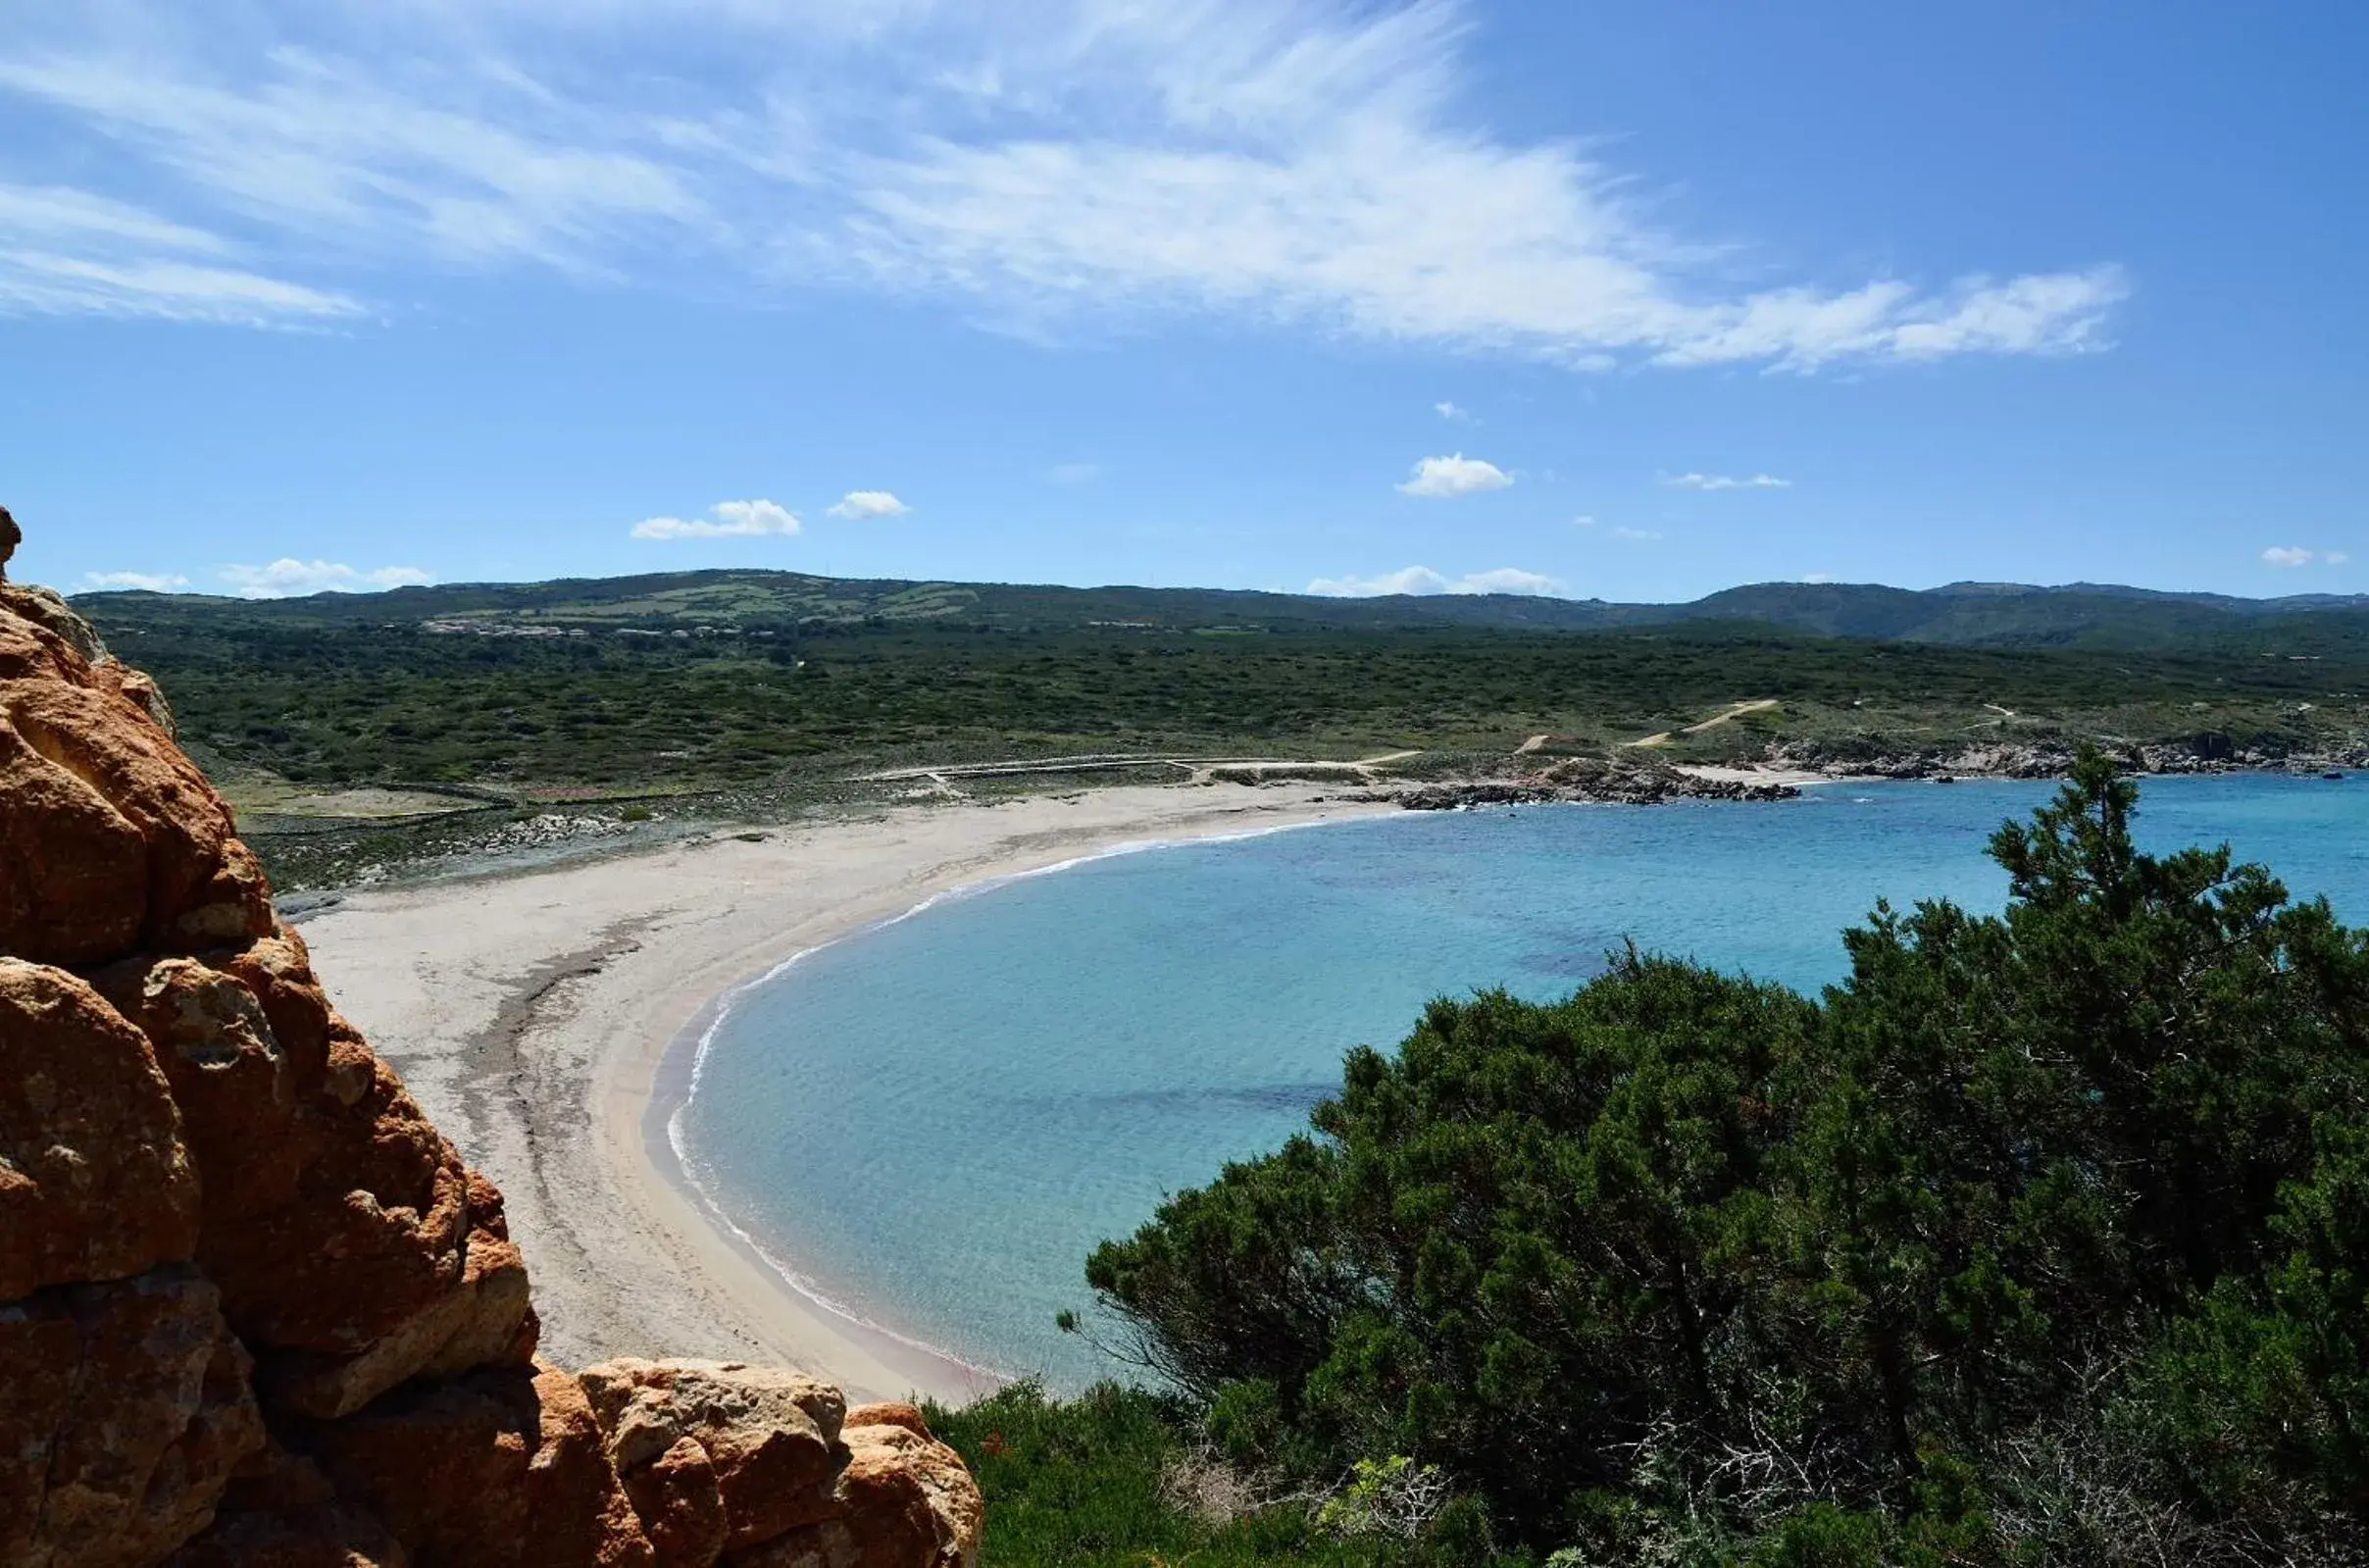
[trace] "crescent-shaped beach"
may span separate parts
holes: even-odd
[[[906,806],[864,817],[802,824],[522,874],[347,893],[315,913],[302,928],[331,997],[398,1068],[434,1121],[501,1187],[533,1278],[550,1352],[571,1364],[622,1353],[785,1361],[836,1381],[855,1398],[920,1394],[958,1404],[994,1388],[991,1376],[842,1313],[797,1289],[689,1185],[666,1138],[665,1119],[685,1089],[695,1037],[724,996],[802,952],[861,931],[960,885],[1037,871],[1135,844],[1232,835],[1387,811],[1389,806],[1329,799],[1318,784],[1121,787],[1067,796]],[[928,1158],[925,1150],[882,1148],[879,1180],[895,1182],[899,1161]]]

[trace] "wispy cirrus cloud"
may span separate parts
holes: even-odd
[[[44,116],[59,173],[130,163],[133,172],[68,196],[138,207],[156,225],[237,241],[277,294],[247,288],[253,318],[339,316],[394,267],[548,268],[628,283],[760,292],[822,286],[968,299],[990,317],[1031,325],[1197,314],[1573,366],[1755,364],[1774,369],[2098,350],[2129,280],[2110,263],[1948,278],[1799,278],[1739,288],[1738,235],[1674,232],[1649,220],[1629,174],[1574,140],[1510,137],[1472,110],[1465,43],[1481,18],[1456,0],[1193,0],[1165,8],[1113,0],[975,9],[914,0],[873,6],[735,0],[360,4],[360,0],[253,0],[234,25],[201,25],[164,0],[39,14],[0,69],[0,93]],[[160,230],[54,253],[122,275],[88,293],[0,291],[0,309],[121,308],[147,284],[166,302],[208,286],[137,267],[203,243]],[[37,247],[0,215],[0,250]]]
[[[176,222],[132,204],[70,187],[0,183],[0,314],[130,316],[241,325],[318,323],[365,315],[365,307],[343,294],[296,283],[235,266],[236,246],[213,232]]]
[[[669,516],[649,518],[633,525],[629,533],[635,539],[661,541],[703,539],[795,536],[802,531],[802,522],[795,514],[769,499],[749,499],[716,502],[707,519],[685,519]]]
[[[1409,479],[1395,486],[1401,493],[1421,498],[1445,499],[1506,488],[1514,483],[1513,478],[1488,461],[1467,458],[1460,454],[1423,458],[1414,466]]]
[[[1370,578],[1350,576],[1335,579],[1322,578],[1311,581],[1304,591],[1318,596],[1362,597],[1396,595],[1484,594],[1497,593],[1554,597],[1566,591],[1563,582],[1546,575],[1509,567],[1475,573],[1452,579],[1420,564]]]

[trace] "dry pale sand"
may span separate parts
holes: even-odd
[[[867,819],[774,830],[761,843],[728,838],[522,876],[351,894],[303,927],[329,995],[399,1070],[439,1127],[505,1190],[511,1225],[528,1257],[550,1354],[572,1365],[621,1354],[708,1356],[792,1364],[837,1380],[858,1399],[921,1393],[958,1403],[993,1387],[978,1371],[835,1313],[804,1294],[726,1228],[683,1180],[665,1139],[664,1119],[680,1099],[697,1028],[723,994],[802,951],[886,919],[955,885],[1039,869],[1134,842],[1240,834],[1393,809],[1320,800],[1318,785],[1122,787],[1058,798],[903,807]],[[887,1145],[878,1150],[879,1180],[894,1183],[899,1162],[929,1158],[927,1150]]]

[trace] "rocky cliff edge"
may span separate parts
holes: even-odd
[[[5,581],[18,527],[0,510],[0,1567],[533,1568],[968,1568],[983,1516],[973,1479],[909,1405],[847,1407],[837,1389],[798,1373],[733,1363],[619,1360],[572,1373],[540,1361],[526,1262],[507,1235],[501,1194],[438,1135],[391,1070],[329,1005],[221,798],[173,741],[170,713],[152,682],[115,661],[58,595]]]

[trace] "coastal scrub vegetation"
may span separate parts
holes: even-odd
[[[1015,627],[950,622],[763,623],[661,632],[623,626],[544,635],[455,634],[417,623],[300,619],[281,606],[129,595],[91,603],[94,625],[172,696],[184,736],[212,766],[262,771],[312,788],[432,783],[683,789],[735,787],[866,761],[932,763],[1096,751],[1340,756],[1407,747],[1500,756],[1536,733],[1591,749],[1684,727],[1743,698],[1773,699],[1773,707],[1677,740],[1666,754],[1698,761],[1756,755],[1774,741],[1890,749],[2117,736],[2141,742],[2185,740],[2204,732],[2274,755],[2351,737],[2369,722],[2369,647],[2299,660],[2231,646],[2145,653],[1977,648],[1825,637],[1739,622],[1588,632],[1453,628]]]
[[[949,1420],[990,1492],[989,1563],[1300,1560],[1722,1564],[2331,1563],[2362,1560],[2369,1489],[2369,939],[2221,849],[2149,856],[2133,845],[2136,786],[2091,756],[2055,801],[1991,842],[2013,886],[2003,914],[1981,918],[1944,902],[1882,909],[1846,936],[1849,977],[1818,997],[1633,951],[1565,1001],[1534,1005],[1497,992],[1434,1003],[1395,1053],[1358,1049],[1307,1134],[1165,1203],[1138,1234],[1096,1250],[1086,1276],[1161,1393],[1107,1389],[1064,1406],[1026,1389]],[[1287,1502],[1212,1531],[1161,1499],[1161,1467],[1197,1451]],[[1443,1493],[1413,1540],[1327,1531],[1358,1485],[1428,1472]]]

